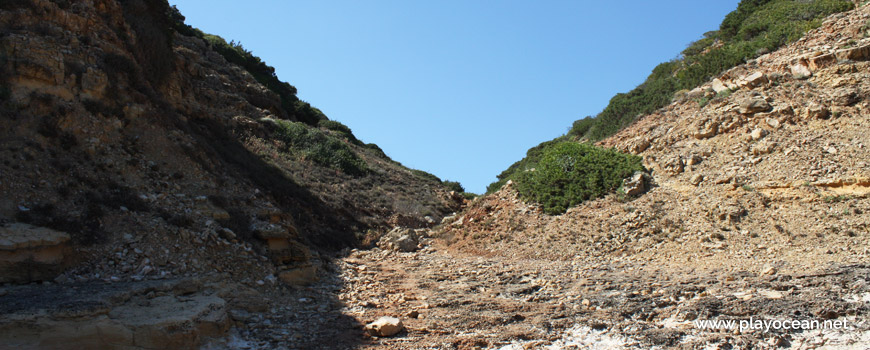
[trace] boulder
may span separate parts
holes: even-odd
[[[67,242],[71,239],[67,233],[21,223],[14,223],[0,226],[0,283],[15,282],[27,282],[53,279],[63,269],[66,258]]]
[[[750,88],[759,86],[767,82],[767,78],[763,73],[759,72],[755,72],[753,73],[741,78],[737,83],[738,87],[745,87]]]
[[[728,86],[721,80],[717,78],[712,81],[712,88],[717,94],[725,92],[730,90]]]
[[[630,196],[635,196],[639,195],[643,193],[647,190],[647,175],[640,171],[636,171],[631,177],[624,179],[622,187],[625,193]]]
[[[714,136],[718,133],[719,129],[719,122],[713,118],[707,117],[703,117],[693,122],[691,127],[692,131],[692,136],[697,139],[704,139],[709,138]]]
[[[414,230],[406,228],[396,227],[381,238],[378,244],[381,248],[393,250],[401,252],[412,252],[416,250],[419,243],[420,235]]]
[[[753,114],[761,112],[765,112],[770,111],[772,107],[765,99],[760,96],[751,96],[742,98],[737,101],[739,113],[744,114]]]
[[[397,334],[403,330],[404,326],[401,320],[395,317],[383,316],[374,322],[370,323],[365,326],[366,331],[373,336],[386,337],[392,336]]]
[[[801,62],[790,66],[790,70],[793,76],[798,77],[808,77],[812,76],[812,72],[811,71],[807,65]]]

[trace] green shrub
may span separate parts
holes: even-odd
[[[340,122],[326,119],[321,119],[318,123],[319,127],[334,131],[340,134],[345,139],[355,144],[360,145],[365,145],[360,141],[358,140],[352,132],[350,128]]]
[[[318,126],[326,129],[336,131],[341,133],[353,135],[351,129],[342,123],[332,120],[321,120],[318,122]]]
[[[576,138],[580,138],[587,134],[589,130],[595,123],[595,119],[590,116],[575,121],[572,126],[569,130],[568,135]]]
[[[589,144],[568,141],[559,143],[545,149],[536,167],[522,172],[516,177],[516,189],[524,200],[540,203],[547,214],[562,214],[569,208],[587,200],[597,198],[614,191],[621,186],[622,180],[636,171],[643,169],[640,156],[624,154],[612,149],[599,148]]]
[[[528,150],[526,156],[521,160],[516,162],[497,176],[498,180],[488,185],[486,193],[489,194],[498,190],[509,180],[516,177],[516,175],[536,166],[545,150],[550,147],[563,141],[568,141],[567,137],[563,136],[550,141],[544,142]]]
[[[371,143],[367,143],[362,146],[364,147],[371,150],[379,157],[390,162],[397,164],[399,164],[400,163],[396,162],[389,157],[377,144]]]
[[[318,164],[336,169],[348,174],[357,176],[365,174],[368,170],[366,163],[354,153],[350,147],[342,141],[334,138],[315,128],[311,128],[300,122],[295,122],[280,120],[275,120],[277,127],[276,136],[285,143],[287,151],[291,151],[305,159],[310,160]]]
[[[441,183],[450,191],[453,191],[457,193],[465,193],[465,189],[464,188],[459,182],[455,181],[452,181],[446,180]]]

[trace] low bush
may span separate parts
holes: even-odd
[[[318,123],[319,127],[339,133],[342,137],[348,141],[358,145],[365,145],[360,141],[358,140],[352,132],[350,128],[343,124],[337,121],[325,119],[321,119]]]
[[[453,191],[457,193],[465,193],[465,190],[461,183],[454,181],[453,181],[446,180],[441,183],[450,191]]]
[[[297,155],[304,159],[309,160],[321,165],[330,167],[351,175],[358,176],[365,174],[368,170],[365,161],[355,154],[351,148],[342,141],[330,136],[318,129],[310,127],[300,122],[276,120],[277,128],[276,135],[286,146],[285,150]]]
[[[524,170],[516,176],[516,188],[523,200],[539,203],[547,214],[562,214],[569,208],[590,199],[598,198],[615,191],[621,186],[623,180],[636,171],[642,170],[641,158],[634,155],[624,154],[612,149],[600,148],[589,144],[565,141],[546,148],[535,168]]]

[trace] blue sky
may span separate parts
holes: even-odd
[[[736,8],[738,0],[621,1],[417,0],[346,0],[290,1],[170,0],[187,18],[187,24],[240,43],[276,69],[279,78],[297,87],[299,97],[324,111],[329,118],[347,124],[361,140],[378,144],[394,160],[450,180],[459,181],[471,192],[482,193],[497,174],[524,156],[527,149],[565,133],[574,120],[600,112],[615,93],[628,91],[643,81],[656,64],[675,58],[691,42],[717,27],[726,14]]]

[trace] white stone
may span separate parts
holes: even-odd
[[[395,317],[383,316],[374,322],[367,324],[365,328],[371,335],[383,337],[388,337],[397,334],[403,330],[404,326],[401,320]]]

